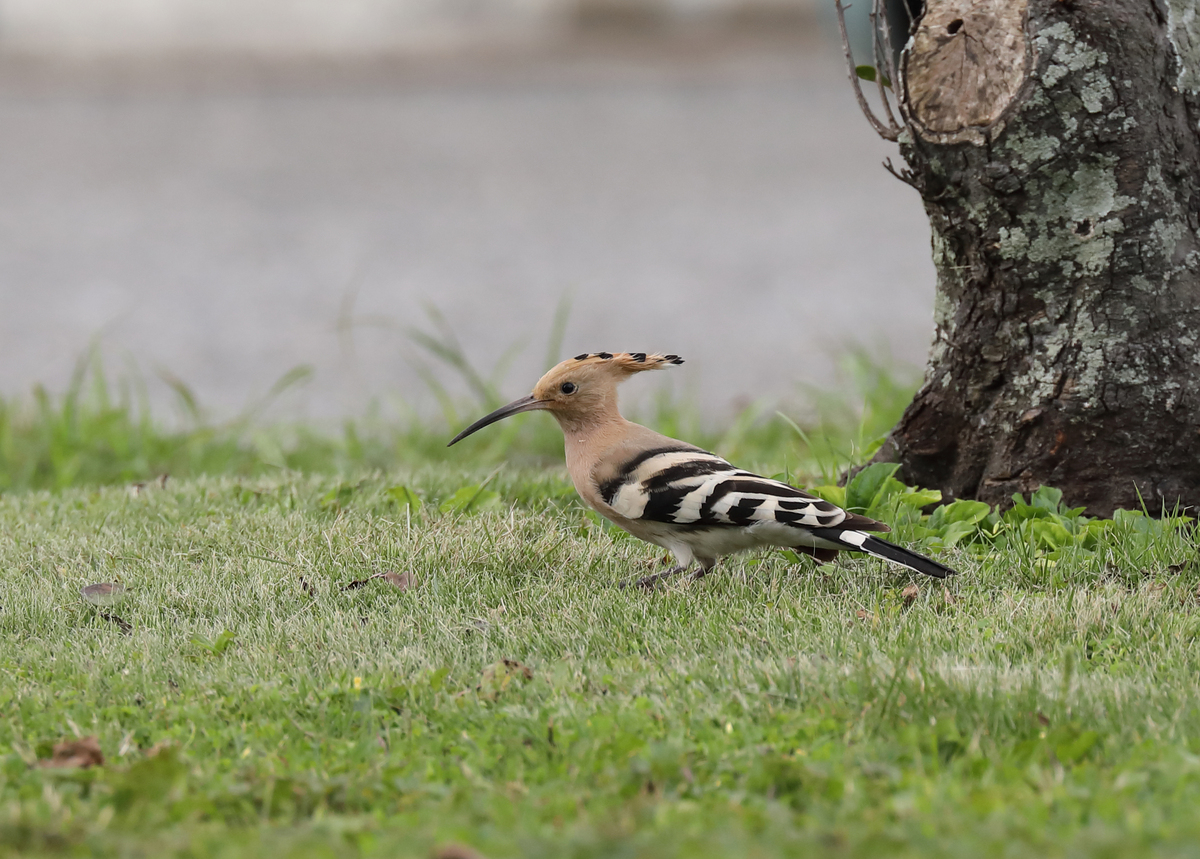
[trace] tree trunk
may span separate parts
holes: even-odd
[[[1067,502],[1102,516],[1122,507],[1200,506],[1200,17],[1196,0],[930,0],[898,62],[896,91],[903,123],[891,125],[909,168],[903,176],[920,190],[930,222],[937,277],[936,331],[924,383],[876,459],[902,464],[899,477],[946,494],[1004,504],[1014,492],[1026,493],[1045,483],[1062,489]]]

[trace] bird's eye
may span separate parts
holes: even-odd
[[[568,381],[561,384],[560,391],[564,394],[569,395],[574,393],[577,389],[577,384]]]

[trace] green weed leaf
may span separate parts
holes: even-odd
[[[500,506],[500,493],[491,491],[475,483],[471,486],[464,486],[441,503],[438,509],[444,513],[474,513]]]
[[[1031,494],[1030,502],[1033,507],[1043,509],[1055,514],[1060,511],[1062,499],[1062,491],[1058,489],[1047,486],[1041,486]]]
[[[845,508],[846,504],[846,488],[841,486],[831,485],[824,485],[810,488],[809,491],[815,495],[840,507]]]
[[[212,640],[201,634],[197,633],[193,634],[190,639],[191,643],[206,650],[215,656],[220,656],[226,651],[236,638],[236,634],[228,630],[224,630]]]
[[[186,783],[188,768],[178,757],[175,749],[168,747],[160,750],[152,756],[135,763],[124,772],[117,775],[112,782],[113,805],[120,814],[127,815],[139,808],[152,808],[165,802],[176,802],[182,797]]]
[[[1090,730],[1077,733],[1073,730],[1068,732],[1071,736],[1056,743],[1054,747],[1054,754],[1061,763],[1066,764],[1076,763],[1086,756],[1099,742],[1100,736],[1096,731]]]
[[[414,514],[420,510],[422,503],[418,495],[408,487],[403,485],[398,485],[390,487],[386,491],[386,495],[401,508],[409,507]]]
[[[1004,521],[1015,524],[1049,515],[1049,511],[1042,507],[1038,507],[1025,503],[1024,497],[1019,493],[1015,493],[1012,497],[1013,505],[1003,516]]]
[[[336,512],[348,507],[355,492],[355,486],[343,483],[325,493],[322,497],[320,503],[321,508],[329,511]]]
[[[948,548],[956,546],[962,539],[975,534],[979,530],[976,524],[972,522],[962,521],[957,521],[951,523],[942,530],[939,536],[944,546]]]
[[[449,674],[449,667],[442,667],[431,672],[428,677],[428,685],[431,691],[436,693],[443,688],[445,681]]]
[[[987,503],[971,500],[957,500],[951,503],[937,508],[930,517],[930,527],[939,528],[956,523],[964,523],[973,525],[982,522],[992,510]]]
[[[876,68],[870,65],[860,65],[855,67],[855,73],[858,78],[874,83],[877,79],[877,72]],[[891,88],[891,80],[886,76],[882,76],[882,82],[885,87]]]
[[[1074,535],[1058,522],[1047,519],[1041,519],[1029,522],[1029,532],[1038,545],[1050,550],[1055,550],[1070,545],[1075,543]]]
[[[909,487],[905,487],[905,491],[899,495],[897,500],[904,505],[917,508],[923,508],[931,504],[939,502],[942,498],[942,494],[939,490],[923,489],[918,489]]]
[[[899,463],[875,463],[864,468],[850,481],[846,488],[846,508],[855,512],[864,513],[883,501],[888,489],[886,484],[899,467]],[[904,485],[895,482],[902,490]]]
[[[439,506],[440,513],[467,513],[476,512],[501,506],[501,499],[497,492],[488,490],[481,485],[476,484],[460,488],[448,499]]]

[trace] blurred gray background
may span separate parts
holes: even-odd
[[[234,414],[297,364],[315,368],[310,382],[280,402],[280,415],[321,419],[362,414],[372,401],[396,402],[430,415],[437,406],[415,364],[432,362],[410,337],[411,328],[436,334],[428,307],[441,314],[477,367],[489,372],[510,348],[519,349],[502,385],[505,397],[523,395],[542,371],[557,305],[572,302],[562,351],[651,350],[681,353],[688,361],[671,382],[717,421],[756,398],[794,403],[803,385],[835,387],[837,357],[856,345],[908,368],[923,365],[932,328],[933,273],[927,225],[918,195],[879,166],[896,151],[875,137],[855,105],[826,10],[802,0],[4,0],[0,16],[0,395],[25,395],[36,382],[62,391],[78,358],[97,342],[113,374],[138,373],[163,400],[159,370],[183,379],[215,417]],[[437,376],[455,393],[466,390],[452,373],[438,367]]]

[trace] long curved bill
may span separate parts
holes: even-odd
[[[536,399],[532,394],[514,401],[494,411],[470,425],[451,440],[447,445],[451,446],[480,429],[513,415],[527,411],[545,409],[549,406],[547,402]]]

